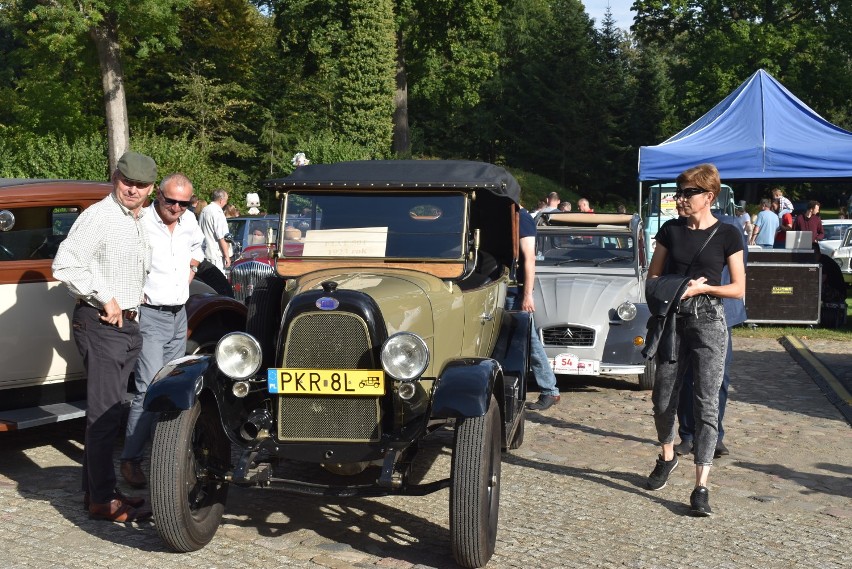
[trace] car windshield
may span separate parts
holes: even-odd
[[[573,265],[594,266],[608,265],[613,266],[632,266],[635,254],[635,245],[633,237],[624,233],[575,230],[546,231],[539,228],[536,243],[536,266],[549,267]]]
[[[462,192],[389,194],[385,193],[353,192],[340,193],[290,192],[287,197],[284,235],[286,244],[284,256],[460,259],[465,229],[465,196]]]
[[[852,227],[852,223],[844,224],[838,223],[836,224],[824,224],[825,240],[842,240],[847,230]]]
[[[271,237],[272,242],[276,241],[277,235],[278,218],[264,218],[252,219],[248,221],[248,229],[246,246],[257,245],[262,245],[267,243],[267,239]]]

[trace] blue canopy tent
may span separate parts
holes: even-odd
[[[728,96],[698,120],[659,145],[639,147],[639,181],[657,181],[674,180],[680,172],[697,164],[709,162],[716,165],[723,181],[734,180],[852,178],[852,133],[829,123],[791,93],[763,69],[757,71]]]

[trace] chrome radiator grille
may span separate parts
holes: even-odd
[[[372,353],[372,346],[365,322],[359,317],[350,313],[317,311],[299,315],[290,323],[285,345],[283,367],[313,369],[376,369]],[[279,396],[278,401],[278,439],[284,441],[322,440],[326,441],[359,442],[380,440],[380,406],[378,397],[314,396]]]
[[[572,347],[591,347],[595,345],[595,330],[588,328],[577,326],[559,326],[542,329],[542,336],[544,345],[549,346]]]
[[[273,270],[270,265],[256,261],[244,262],[231,269],[229,276],[234,292],[234,298],[243,302],[253,293],[256,284],[265,277],[273,274]]]

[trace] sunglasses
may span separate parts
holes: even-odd
[[[677,189],[674,195],[676,199],[679,198],[686,198],[688,199],[696,195],[704,193],[708,193],[708,190],[696,187],[690,187],[688,188],[681,188]]]
[[[191,202],[188,200],[180,200],[172,199],[167,197],[161,192],[162,199],[166,205],[171,206],[178,205],[182,208],[188,208]]]

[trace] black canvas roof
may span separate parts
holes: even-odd
[[[520,187],[515,178],[502,167],[483,162],[446,160],[366,160],[302,166],[285,178],[264,181],[264,187],[281,189],[304,187],[362,189],[391,188],[407,188],[432,189],[451,188],[486,189],[499,196],[504,196],[519,204]]]

